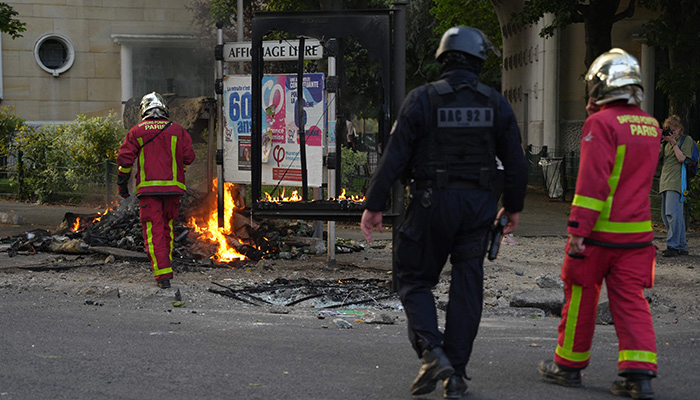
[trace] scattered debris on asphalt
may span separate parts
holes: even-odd
[[[245,303],[257,306],[271,305],[288,307],[312,301],[313,307],[323,309],[330,309],[354,305],[370,304],[374,306],[382,306],[381,300],[389,300],[398,303],[398,297],[392,290],[390,281],[375,279],[362,280],[353,278],[334,281],[300,279],[296,280],[290,280],[279,278],[267,283],[235,287],[211,282],[218,287],[209,289],[210,292],[229,297]]]

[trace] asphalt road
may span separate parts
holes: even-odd
[[[339,329],[330,317],[321,320],[309,309],[295,309],[289,314],[276,314],[240,303],[228,307],[215,303],[195,308],[184,292],[185,307],[173,307],[173,291],[163,291],[146,298],[106,296],[88,304],[90,297],[44,290],[39,283],[27,287],[0,283],[0,399],[347,399],[442,399],[441,388],[424,397],[412,397],[408,389],[421,364],[407,341],[405,316],[400,311],[388,311],[399,321],[391,325],[366,324],[351,317],[342,317],[353,325],[352,329]],[[597,326],[590,368],[585,370],[584,388],[572,389],[544,383],[537,372],[538,361],[551,358],[556,344],[557,318],[484,317],[467,373],[472,377],[467,400],[616,399],[608,390],[616,375],[617,343],[613,326]],[[699,399],[700,381],[696,375],[700,357],[700,321],[683,319],[678,324],[656,324],[660,371],[653,383],[658,399]],[[531,202],[536,197],[529,195],[517,234],[521,235],[564,237],[567,205],[557,201]],[[24,214],[24,224],[0,226],[0,236],[4,237],[44,226],[57,227],[65,212],[90,213],[96,210],[18,204],[0,202],[0,212]]]
[[[399,312],[399,323],[391,325],[366,324],[345,316],[353,329],[339,329],[330,318],[320,319],[310,310],[275,315],[253,307],[198,309],[172,307],[172,291],[141,300],[112,297],[100,300],[96,305],[74,296],[44,295],[35,289],[0,288],[0,399],[396,399],[440,399],[440,389],[424,397],[412,397],[408,389],[419,368],[419,362],[407,341],[405,321]],[[486,317],[483,322],[467,372],[472,378],[467,399],[498,400],[587,399],[615,399],[608,389],[616,374],[617,345],[613,326],[598,326],[590,367],[585,371],[584,388],[572,389],[543,383],[536,370],[537,361],[552,357],[555,344],[557,318],[536,319],[508,317]],[[657,326],[660,367],[659,378],[653,382],[658,399],[698,399],[699,383],[696,373],[700,354],[700,333],[697,322]]]

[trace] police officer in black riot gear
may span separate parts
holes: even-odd
[[[466,368],[481,318],[483,294],[483,262],[488,242],[487,238],[497,216],[507,216],[508,222],[503,233],[511,233],[518,224],[518,213],[522,210],[527,182],[527,166],[515,117],[511,108],[502,95],[478,81],[478,75],[491,50],[497,52],[483,33],[475,28],[460,26],[449,29],[443,36],[435,57],[444,68],[440,80],[419,87],[409,93],[402,106],[383,155],[369,185],[361,225],[365,237],[370,241],[373,229],[382,230],[382,211],[395,180],[406,176],[410,178],[411,196],[405,219],[399,227],[394,249],[394,282],[407,316],[409,339],[423,364],[411,387],[411,394],[420,395],[433,391],[439,381],[444,381],[444,398],[461,398],[467,390]],[[451,264],[451,279],[444,334],[438,326],[433,289],[449,256]],[[497,212],[498,197],[502,189],[503,208]],[[503,171],[497,171],[497,158],[502,163]]]

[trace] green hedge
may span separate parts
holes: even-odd
[[[5,146],[0,149],[0,155],[16,161],[10,175],[10,181],[13,191],[20,199],[44,202],[75,202],[94,192],[94,186],[105,184],[108,179],[105,166],[109,160],[115,162],[119,147],[126,134],[126,130],[118,117],[113,112],[105,117],[87,117],[81,114],[74,121],[64,124],[30,127],[4,107],[0,115],[0,135],[3,135]]]

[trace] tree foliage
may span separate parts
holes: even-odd
[[[228,40],[236,38],[237,24],[237,0],[193,0],[185,7],[192,15],[192,19],[191,23],[201,40],[209,42],[214,41],[216,37],[216,26],[217,22],[221,22],[223,26],[224,37]],[[249,26],[250,17],[252,14],[252,9],[251,0],[244,0],[244,10],[248,11],[244,15],[245,21],[244,26]]]
[[[451,27],[461,25],[478,28],[488,36],[494,47],[502,50],[502,36],[499,21],[493,6],[489,0],[440,0],[434,2],[434,6],[430,10],[436,22],[432,38],[434,42],[432,49],[433,55],[438,46],[441,35]],[[480,78],[481,82],[500,90],[502,60],[498,57],[489,57],[485,63]]]
[[[440,37],[436,34],[437,22],[430,9],[434,6],[434,0],[414,0],[409,2],[406,11],[406,89],[410,90],[429,81],[436,80],[440,72],[439,67],[434,58]]]
[[[362,169],[367,165],[368,157],[368,153],[349,149],[347,151],[344,148],[341,161],[341,187],[348,189],[347,195],[363,195],[366,188],[364,187],[356,187],[353,178],[366,175],[366,172]]]
[[[243,0],[245,26],[249,27],[254,12],[261,11],[286,11],[319,10],[358,9],[380,8],[387,7],[392,3],[388,0]],[[236,37],[238,5],[238,0],[193,0],[186,7],[193,15],[193,24],[201,34],[212,35],[214,31],[216,22],[222,22],[224,26],[224,32],[231,39]],[[246,32],[249,37],[249,28]]]
[[[659,13],[658,17],[644,25],[644,36],[649,45],[656,46],[665,49],[665,53],[658,54],[657,58],[667,54],[667,60],[669,68],[660,69],[657,86],[663,93],[669,96],[671,113],[677,114],[685,121],[689,121],[691,125],[697,125],[693,114],[698,114],[697,107],[697,97],[700,90],[700,71],[697,67],[700,63],[700,36],[697,29],[697,22],[700,17],[700,3],[695,0],[639,0],[642,5]],[[685,129],[691,133],[694,129]]]
[[[22,37],[22,34],[20,34],[26,30],[26,23],[22,22],[15,18],[18,14],[11,6],[6,3],[0,3],[0,32],[8,34],[14,39]]]
[[[17,133],[24,124],[25,120],[14,113],[14,107],[10,106],[2,106],[0,109],[0,157],[6,157],[10,155],[12,142]]]
[[[78,200],[81,195],[89,194],[89,183],[105,183],[105,160],[116,161],[117,152],[126,132],[120,119],[113,112],[106,117],[97,117],[89,118],[81,114],[73,122],[57,125],[47,125],[35,128],[20,123],[16,127],[13,138],[4,155],[16,157],[23,163],[17,169],[14,179],[14,185],[21,198],[50,202],[62,199],[62,194],[67,193],[71,200]],[[0,115],[0,121],[6,121],[9,127],[19,120],[8,111]]]
[[[616,13],[622,0],[526,0],[523,11],[513,14],[511,23],[526,25],[538,23],[547,14],[553,14],[552,22],[544,26],[540,32],[540,36],[545,37],[553,36],[557,29],[565,27],[573,23],[583,23],[585,27],[585,42],[586,46],[585,63],[587,69],[595,58],[612,47],[611,33],[613,24],[622,19],[630,17],[634,15],[636,0],[628,0],[628,5],[622,12]]]

